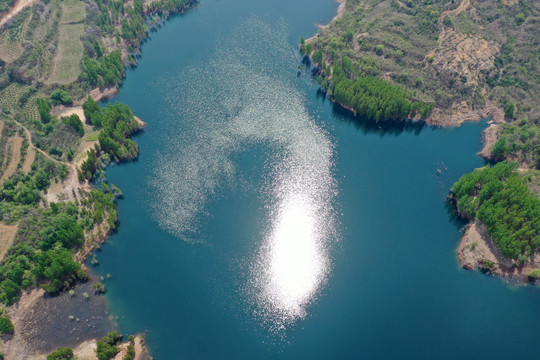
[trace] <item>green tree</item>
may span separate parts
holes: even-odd
[[[34,180],[36,188],[40,190],[44,190],[50,183],[49,177],[46,172],[42,169],[39,169],[37,173],[34,178]]]
[[[35,100],[37,101],[36,102],[42,123],[47,124],[51,121],[52,117],[50,114],[51,107],[49,102],[45,99],[39,98]]]
[[[316,64],[320,66],[322,65],[323,59],[323,55],[322,50],[319,49],[314,52],[312,56],[312,61]]]
[[[493,158],[500,161],[500,160],[504,159],[507,154],[508,151],[506,139],[505,137],[501,137],[501,138],[497,140],[492,149]]]
[[[58,349],[47,356],[47,360],[70,360],[74,359],[74,354],[72,348],[64,347],[66,348],[60,347]]]
[[[85,117],[87,123],[97,126],[101,126],[101,108],[97,102],[92,99],[92,97],[88,96],[88,99],[84,102],[82,106]]]
[[[505,108],[505,116],[510,119],[514,118],[515,106],[513,103],[509,103]]]
[[[61,89],[56,89],[58,90],[54,90],[51,94],[51,100],[54,105],[61,105],[61,104],[65,105],[72,104],[72,99],[71,97],[65,90]]]
[[[77,114],[73,114],[67,117],[62,117],[62,122],[67,125],[74,129],[78,135],[82,137],[84,134],[84,127],[82,123],[82,122]]]
[[[4,312],[2,312],[0,316],[0,334],[4,335],[5,334],[12,334],[14,331],[14,327],[8,315]]]

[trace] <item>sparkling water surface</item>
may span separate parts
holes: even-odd
[[[124,333],[146,331],[148,344],[156,359],[303,359],[398,358],[535,358],[535,343],[540,333],[539,291],[531,287],[511,288],[499,280],[459,269],[455,253],[462,225],[445,205],[446,193],[460,175],[484,164],[476,155],[484,122],[451,129],[435,129],[418,125],[368,123],[339,110],[323,97],[306,67],[297,75],[300,59],[296,45],[300,36],[316,33],[315,23],[326,23],[334,16],[337,4],[330,0],[304,0],[264,2],[241,0],[203,0],[196,9],[171,19],[145,44],[139,67],[129,72],[123,88],[114,100],[127,103],[148,125],[139,137],[140,156],[137,162],[109,168],[108,180],[121,188],[126,198],[119,203],[120,228],[99,253],[98,273],[109,274],[107,299]]]

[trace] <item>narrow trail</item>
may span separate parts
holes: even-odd
[[[37,0],[17,0],[14,5],[5,12],[1,14],[0,15],[0,28],[2,28],[9,20],[15,16],[22,10],[25,8],[30,6],[37,2]]]
[[[64,186],[61,187],[58,192],[47,192],[47,201],[55,201],[54,197],[58,197],[59,193],[64,193],[67,191],[68,197],[70,193],[69,189],[71,192],[74,196],[75,199],[80,200],[78,192],[79,188],[83,188],[86,186],[80,184],[78,178],[77,172],[77,168],[75,164],[58,160],[52,157],[47,153],[41,149],[37,148],[33,143],[30,131],[22,124],[15,120],[13,121],[23,128],[26,134],[29,143],[29,147],[40,153],[48,159],[56,163],[62,164],[68,167],[70,171],[68,178],[63,181]]]
[[[443,22],[444,18],[450,15],[455,16],[466,10],[470,5],[470,0],[462,0],[456,9],[452,10],[447,10],[442,13],[439,18],[440,24],[445,24]]]

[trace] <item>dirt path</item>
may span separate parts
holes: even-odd
[[[58,160],[53,158],[48,154],[44,151],[38,148],[33,144],[30,132],[26,127],[19,122],[14,121],[23,128],[27,136],[29,143],[29,148],[34,149],[34,151],[37,151],[50,160],[57,163],[66,165],[70,170],[68,177],[63,183],[64,186],[57,188],[53,188],[54,191],[49,191],[46,198],[48,202],[55,201],[63,200],[61,194],[65,194],[66,199],[71,200],[75,198],[79,199],[78,191],[80,187],[84,187],[84,185],[81,185],[78,180],[76,164],[73,164]]]
[[[0,224],[0,261],[2,260],[13,242],[18,229],[18,224],[10,225]]]
[[[443,12],[440,16],[439,21],[440,25],[445,23],[443,21],[445,17],[450,15],[455,16],[466,10],[470,5],[470,0],[462,0],[461,2],[456,9],[452,10],[447,10]]]
[[[19,164],[20,158],[20,149],[22,145],[23,137],[16,136],[9,138],[8,143],[8,147],[6,151],[10,149],[10,153],[8,153],[6,157],[9,162],[6,169],[2,175],[2,180],[8,179],[10,176],[14,174],[17,169],[17,165]]]
[[[5,12],[0,15],[0,28],[23,9],[32,5],[38,1],[39,0],[17,0],[13,6],[7,11]]]

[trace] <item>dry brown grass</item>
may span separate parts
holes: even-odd
[[[35,149],[29,146],[27,149],[27,154],[24,162],[22,166],[22,172],[26,174],[30,172],[31,168],[32,165],[35,159],[36,154]]]
[[[3,258],[12,244],[18,229],[18,224],[10,225],[0,224],[0,262]]]
[[[2,181],[8,178],[15,173],[18,164],[20,160],[20,150],[23,142],[23,138],[18,136],[13,136],[8,141],[8,147],[7,149],[8,153],[6,157],[8,162],[6,169],[2,175]]]

